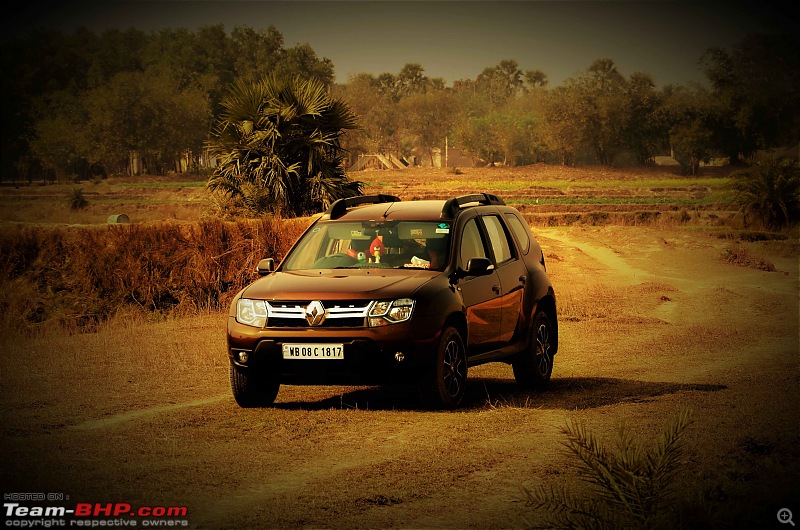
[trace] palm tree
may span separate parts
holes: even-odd
[[[313,79],[287,78],[270,75],[255,83],[241,81],[234,85],[222,102],[223,112],[208,144],[211,156],[218,160],[218,165],[208,182],[209,187],[238,200],[256,215],[269,211],[282,215],[297,216],[318,212],[337,199],[361,194],[362,183],[349,180],[342,168],[343,150],[340,145],[340,139],[345,130],[357,128],[356,117],[345,103],[330,96],[321,82]]]
[[[780,229],[800,220],[800,166],[793,160],[789,159],[777,160],[772,158],[758,161],[746,168],[732,173],[730,186],[734,194],[734,200],[746,214],[751,213],[769,229]]]

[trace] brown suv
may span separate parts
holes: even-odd
[[[271,259],[262,260],[257,270],[263,276],[236,295],[231,307],[228,323],[228,345],[232,393],[239,406],[265,406],[274,402],[281,384],[378,385],[392,383],[417,384],[432,406],[451,408],[458,406],[464,395],[468,366],[495,361],[511,363],[517,383],[529,388],[548,383],[558,345],[558,328],[554,290],[546,272],[543,254],[520,213],[492,194],[477,194],[440,201],[403,201],[391,195],[365,196],[339,200],[303,233],[277,269]]]

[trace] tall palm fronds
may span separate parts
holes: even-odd
[[[781,229],[800,220],[800,167],[796,161],[789,159],[762,159],[744,169],[732,173],[730,186],[734,196],[734,200],[746,214],[751,213],[769,229]]]
[[[356,117],[344,102],[332,99],[322,83],[314,79],[286,78],[271,75],[256,83],[240,82],[234,85],[222,102],[223,111],[209,145],[210,154],[220,163],[209,180],[208,187],[239,199],[253,214],[268,211],[293,216],[318,212],[337,199],[361,194],[361,183],[349,180],[341,166],[344,151],[339,144],[344,130],[357,128]]]

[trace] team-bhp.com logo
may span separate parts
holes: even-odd
[[[188,521],[184,519],[188,513],[187,506],[143,506],[135,507],[128,503],[77,503],[73,509],[62,506],[28,506],[15,502],[3,503],[7,526],[17,527],[86,526],[188,526]]]

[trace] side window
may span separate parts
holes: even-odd
[[[511,250],[511,246],[508,239],[508,235],[503,227],[501,220],[496,216],[484,216],[483,221],[495,258],[497,264],[499,265],[515,257]]]
[[[526,226],[523,223],[516,215],[508,213],[506,217],[507,222],[516,236],[519,242],[521,251],[526,255],[530,247],[530,229]]]
[[[467,264],[471,258],[480,257],[486,258],[487,257],[479,230],[474,218],[465,225],[461,240],[459,264],[462,268],[466,268]]]

